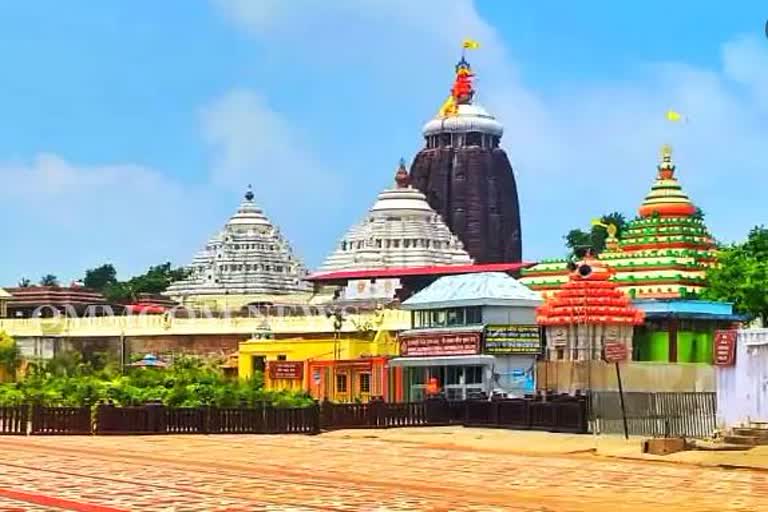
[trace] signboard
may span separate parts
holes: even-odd
[[[369,279],[354,280],[350,280],[344,290],[344,299],[349,300],[374,299],[378,298],[387,299],[391,299],[400,287],[400,280],[396,278],[385,278],[373,280]]]
[[[541,353],[541,340],[539,327],[536,325],[490,325],[486,327],[485,336],[485,352],[492,354],[531,354],[536,355]]]
[[[569,332],[567,327],[559,326],[555,326],[548,329],[547,334],[547,338],[549,343],[552,347],[561,348],[566,347],[568,339]]]
[[[606,343],[604,350],[604,358],[606,362],[611,363],[615,363],[622,362],[626,360],[628,355],[627,346],[623,343],[617,343]]]
[[[300,380],[303,378],[304,368],[304,363],[300,361],[268,361],[268,369],[270,380],[277,380],[282,379],[291,380]]]
[[[402,336],[400,339],[400,354],[403,356],[442,356],[465,355],[473,355],[479,353],[480,340],[480,332],[474,333],[443,333],[426,335],[410,336]]]
[[[737,332],[734,330],[716,330],[714,337],[714,364],[718,366],[733,366],[735,363],[735,359]]]

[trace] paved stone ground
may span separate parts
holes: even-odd
[[[478,447],[446,445],[441,433],[405,442],[357,431],[353,437],[338,433],[318,436],[218,436],[56,437],[0,438],[0,512],[67,510],[83,512],[162,511],[264,512],[271,511],[412,511],[610,512],[659,510],[675,512],[768,512],[768,472],[730,470],[636,460],[607,459],[585,454],[514,454],[503,448],[503,436],[495,435],[491,446]],[[504,434],[514,439],[514,431]]]

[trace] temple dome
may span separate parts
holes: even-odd
[[[294,255],[291,247],[259,207],[254,202],[254,193],[249,189],[237,210],[220,232],[210,239],[204,248],[194,258],[188,268],[190,273],[186,279],[173,283],[166,292],[169,296],[184,298],[189,296],[210,295],[232,295],[289,294],[309,291],[310,285],[304,279],[308,273],[302,262]]]
[[[663,217],[678,216],[690,216],[696,212],[696,208],[687,195],[683,192],[682,188],[674,174],[676,168],[672,161],[670,146],[663,146],[662,151],[662,159],[657,168],[658,172],[657,177],[638,212],[641,217],[648,217],[657,214]]]
[[[503,125],[499,122],[481,106],[476,104],[461,104],[457,106],[457,112],[448,116],[438,116],[431,120],[425,124],[422,131],[424,136],[428,136],[443,133],[459,133],[478,132],[493,135],[499,137],[503,136]]]
[[[228,223],[229,226],[260,228],[272,228],[271,224],[262,211],[253,201],[254,197],[253,192],[249,189],[235,214],[230,219]]]
[[[341,270],[385,268],[461,264],[471,264],[472,260],[459,239],[453,235],[440,216],[429,205],[423,193],[407,184],[407,180],[402,178],[406,167],[402,162],[397,174],[396,187],[382,191],[362,222],[352,227],[341,240],[338,247],[326,260],[320,270],[324,272]]]
[[[547,298],[544,304],[538,308],[537,321],[540,325],[566,325],[589,324],[638,325],[643,322],[644,313],[632,305],[628,296],[619,290],[616,282],[609,280],[616,271],[594,258],[588,257],[577,265],[574,271],[570,274],[569,279],[555,295]]]

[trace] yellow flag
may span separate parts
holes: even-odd
[[[466,49],[478,49],[480,46],[479,42],[475,40],[471,39],[464,39],[463,42],[463,48]]]
[[[670,110],[666,112],[666,116],[667,120],[674,122],[680,121],[683,117],[681,114],[675,111],[671,110]]]

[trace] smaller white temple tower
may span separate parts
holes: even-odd
[[[303,264],[294,254],[288,242],[254,202],[254,195],[250,187],[235,214],[228,221],[220,232],[216,234],[194,258],[189,268],[190,274],[187,279],[172,284],[165,293],[183,303],[200,297],[225,296],[283,295],[308,292],[312,286],[303,280],[308,273]]]
[[[362,222],[352,227],[341,240],[336,250],[329,256],[321,267],[319,272],[327,272],[345,270],[414,267],[438,265],[473,264],[472,259],[464,249],[460,240],[452,233],[438,213],[429,206],[423,193],[409,185],[409,176],[402,159],[395,176],[396,187],[382,191]]]

